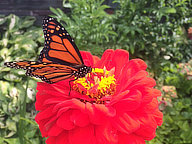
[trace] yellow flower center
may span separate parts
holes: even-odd
[[[102,104],[111,99],[109,98],[115,93],[116,89],[116,81],[114,73],[114,68],[109,71],[108,72],[104,66],[104,69],[94,68],[93,67],[92,72],[87,74],[86,77],[80,78],[79,78],[73,82],[73,90],[74,90],[82,94],[83,95],[87,96],[87,99],[85,96],[84,98],[82,97],[81,101],[86,102],[88,102]]]

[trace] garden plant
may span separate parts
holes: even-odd
[[[150,141],[145,142],[149,144],[155,144],[192,143],[192,133],[191,129],[192,125],[192,65],[192,34],[191,30],[192,24],[192,4],[190,0],[175,0],[171,1],[161,0],[142,1],[136,0],[116,0],[112,2],[117,7],[113,8],[113,13],[108,13],[111,7],[102,3],[105,1],[79,0],[63,0],[63,8],[69,10],[69,13],[64,13],[61,9],[50,7],[52,12],[51,16],[57,19],[67,30],[74,39],[79,49],[88,52],[101,58],[104,51],[108,49],[114,49],[116,54],[120,48],[129,52],[129,59],[142,59],[148,66],[147,70],[151,78],[155,79],[156,83],[155,89],[161,90],[162,95],[158,99],[158,105],[160,110],[163,114],[163,122],[161,126],[157,128],[156,137]],[[35,117],[39,111],[35,111],[36,92],[37,94],[36,86],[40,92],[42,87],[49,88],[49,86],[37,84],[41,80],[25,76],[25,71],[12,69],[3,66],[4,62],[24,60],[36,61],[40,53],[44,46],[44,38],[41,26],[35,26],[35,17],[19,17],[13,14],[7,16],[1,15],[0,18],[0,144],[45,144],[46,138],[43,138],[38,125],[35,120]],[[37,100],[36,108],[40,108]]]

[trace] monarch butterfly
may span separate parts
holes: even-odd
[[[85,77],[88,72],[89,74],[92,70],[92,68],[84,64],[82,57],[74,41],[62,25],[53,18],[51,17],[47,17],[43,19],[43,29],[45,40],[45,44],[43,49],[40,54],[40,55],[37,61],[27,61],[9,62],[5,62],[4,65],[8,67],[19,69],[23,69],[26,70],[26,75],[36,77],[50,84],[55,83],[59,81],[64,80],[75,77],[76,79],[81,77]]]

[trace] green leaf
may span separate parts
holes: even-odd
[[[165,7],[164,7],[160,9],[161,12],[166,13],[176,13],[177,12],[175,8]]]
[[[16,131],[16,125],[15,121],[14,121],[9,118],[9,119],[6,120],[6,124],[7,128],[11,131]]]
[[[5,139],[3,140],[9,144],[20,144],[20,142],[18,138],[11,138],[7,139]]]

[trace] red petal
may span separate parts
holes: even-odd
[[[115,67],[115,76],[118,77],[120,73],[122,70],[122,69],[125,65],[125,64],[129,62],[129,55],[128,51],[120,49],[118,49],[114,51],[114,54],[112,60],[112,64],[114,64],[110,66],[109,69],[109,70],[114,67]]]
[[[109,67],[107,66],[111,65],[112,57],[114,54],[114,50],[110,49],[107,49],[103,54],[100,61],[98,61],[95,65],[95,67],[99,68],[103,68],[104,66]]]
[[[52,117],[50,118],[45,119],[38,121],[36,119],[36,121],[39,125],[39,127],[43,137],[45,137],[49,136],[48,133],[51,128],[55,125],[57,124],[55,124],[56,118],[57,117]]]
[[[71,99],[63,101],[62,101],[59,103],[54,105],[53,112],[56,112],[60,109],[65,108],[70,108],[72,105],[73,104]]]
[[[153,115],[153,116],[155,119],[158,126],[161,126],[163,122],[163,113],[158,109],[156,109],[156,110]]]
[[[85,65],[93,67],[94,64],[93,57],[90,52],[82,51],[80,51],[82,57]]]
[[[147,72],[142,70],[143,71],[140,71],[134,76],[128,80],[126,81],[121,81],[122,83],[118,85],[117,90],[118,88],[117,92],[119,93],[125,90],[136,89],[142,88],[146,86],[148,87],[152,87],[156,85],[156,83],[154,79],[147,77],[145,77],[149,74]]]
[[[51,97],[53,98],[50,98],[44,101],[43,105],[45,105],[56,104],[66,100],[65,98],[55,97]]]
[[[103,104],[94,104],[95,108],[95,109],[98,113],[102,113],[104,115],[112,117],[115,116],[116,112],[117,111],[113,108],[109,106],[110,107],[107,107]]]
[[[146,104],[151,102],[153,98],[155,98],[159,96],[161,96],[161,91],[158,90],[153,88],[145,87],[143,87],[139,89],[142,94],[142,104]]]
[[[100,62],[100,58],[96,56],[93,56],[94,66],[99,60]]]
[[[133,114],[129,113],[123,113],[121,114],[120,114],[111,120],[112,121],[112,125],[118,130],[124,133],[129,134],[137,130],[138,128],[139,130],[140,124],[140,123]]]
[[[115,67],[115,75],[118,76],[122,69],[125,64],[128,63],[129,59],[129,54],[126,50],[118,49],[114,51],[114,50],[109,49],[105,51],[101,59],[101,61],[99,61],[96,65],[96,67],[103,68],[104,66],[108,69],[107,70],[113,69],[111,68]]]
[[[108,121],[105,121],[107,122],[104,125],[100,125],[96,126],[95,131],[96,138],[97,142],[97,144],[117,144],[118,140],[117,130],[112,127]]]
[[[67,132],[63,132],[58,136],[56,138],[55,143],[50,143],[53,144],[69,144],[68,135],[68,133]]]
[[[121,81],[121,84],[120,82],[118,86],[117,84],[117,92],[120,93],[120,92],[126,90],[130,90],[126,88],[129,86],[133,86],[131,85],[134,84],[138,82],[140,80],[146,77],[148,74],[147,72],[142,70],[142,71],[137,72],[134,76],[128,79],[126,79],[126,78]]]
[[[60,91],[58,91],[58,86],[53,84],[50,84],[52,85],[46,83],[40,82],[38,82],[37,85],[37,89],[38,91],[36,97],[36,101],[35,106],[37,111],[38,110],[40,111],[48,107],[47,105],[44,105],[44,101],[50,98],[52,98],[56,96],[59,98],[64,99],[68,97],[69,97],[66,93],[70,92],[68,91],[70,90],[65,90],[66,89],[64,85],[63,88],[64,90]]]
[[[92,144],[93,141],[95,141],[94,130],[94,128],[91,124],[90,126],[82,127],[83,128],[79,127],[74,129],[70,131],[69,132],[69,143],[72,144]]]
[[[78,109],[82,111],[85,111],[85,103],[84,103],[77,99],[73,98],[72,101],[73,103],[72,108],[74,109]]]
[[[73,111],[68,111],[64,113],[58,118],[57,123],[58,126],[66,130],[70,130],[74,128],[75,126],[73,122],[72,123],[70,119],[71,113]]]
[[[122,69],[121,73],[120,74],[119,73],[120,77],[121,78],[117,79],[118,83],[123,83],[120,81],[126,81],[130,79],[132,77],[138,72],[142,70],[146,70],[147,66],[145,62],[143,60],[139,59],[133,59],[129,61]]]
[[[57,136],[64,130],[62,128],[57,126],[57,124],[56,124],[52,125],[52,126],[48,131],[48,135],[51,136]]]
[[[117,111],[117,112],[132,111],[136,109],[140,106],[141,100],[141,94],[140,92],[136,90],[137,91],[131,91],[120,100],[115,104],[113,106]]]
[[[88,115],[91,122],[91,123],[96,124],[101,124],[105,123],[106,120],[108,120],[106,115],[108,115],[103,113],[102,112],[97,110],[94,105],[90,103],[86,103],[86,112]]]
[[[120,93],[117,93],[117,94],[113,96],[110,102],[110,105],[112,105],[118,102],[124,97],[127,95],[129,95],[127,94],[131,91],[127,90]]]
[[[134,82],[130,85],[129,85],[128,89],[136,89],[143,88],[145,86],[150,87],[154,87],[156,84],[155,80],[152,78],[146,77],[142,79],[141,79],[134,83]]]
[[[157,123],[157,125],[161,125],[163,121],[163,116],[162,112],[159,111],[157,98],[153,98],[151,102],[150,103],[146,105],[142,108],[145,113],[152,115],[155,119]]]
[[[150,140],[154,138],[156,136],[155,132],[156,132],[157,125],[155,120],[152,116],[144,115],[143,117],[139,117],[139,121],[141,122],[140,129],[139,129],[134,133],[142,137],[146,140]]]
[[[143,138],[133,134],[128,135],[123,133],[120,133],[119,136],[119,143],[117,144],[145,144],[145,142]]]
[[[70,119],[74,124],[78,126],[83,127],[89,124],[89,118],[87,114],[83,113],[79,110],[73,110],[73,112],[71,114]]]
[[[50,137],[46,140],[46,144],[56,144],[56,137]]]
[[[45,119],[50,117],[55,116],[55,113],[52,112],[53,106],[51,106],[42,111],[37,114],[35,118],[36,121],[41,121],[39,120]]]

